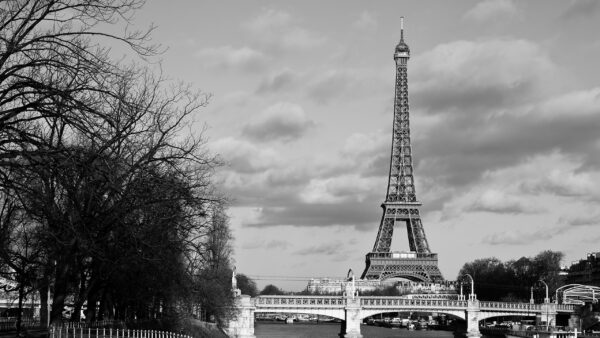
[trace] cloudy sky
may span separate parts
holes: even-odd
[[[204,123],[210,148],[229,164],[216,173],[221,188],[232,200],[230,211],[238,271],[254,276],[343,276],[350,267],[359,273],[364,269],[364,255],[372,249],[379,225],[386,189],[392,126],[395,67],[392,55],[399,38],[400,16],[405,16],[405,36],[412,53],[408,66],[411,121],[417,195],[422,204],[423,223],[432,251],[439,253],[439,266],[446,279],[454,279],[464,262],[493,255],[504,260],[533,255],[546,248],[565,252],[564,265],[600,248],[600,1],[522,1],[500,0],[470,1],[181,1],[149,1],[133,20],[136,25],[156,24],[154,40],[169,48],[162,56],[162,70],[171,77],[188,82],[198,89],[213,95],[209,106],[197,113],[195,129],[200,132]],[[405,229],[397,228],[391,248],[395,250],[408,250]],[[287,289],[300,289],[307,283],[260,279],[259,287],[272,282]]]

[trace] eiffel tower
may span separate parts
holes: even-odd
[[[360,279],[377,279],[382,280],[395,277],[424,282],[434,282],[443,281],[443,277],[438,267],[437,253],[431,253],[421,220],[419,210],[421,203],[417,202],[413,176],[413,161],[410,137],[407,73],[407,63],[410,56],[410,49],[404,41],[403,16],[401,22],[401,34],[400,41],[395,49],[394,57],[396,65],[396,77],[392,145],[388,184],[385,202],[381,205],[383,209],[383,214],[373,250],[366,255],[366,267]],[[390,248],[395,225],[403,222],[406,226],[410,252],[391,252]]]

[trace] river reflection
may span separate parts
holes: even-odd
[[[266,322],[257,322],[255,326],[255,334],[257,338],[339,338],[340,323],[322,323],[318,324],[308,323],[298,323],[290,324]],[[454,333],[447,331],[410,331],[404,328],[396,329],[362,325],[361,332],[364,338],[383,338],[402,337],[425,338],[429,337],[434,338],[454,338]]]

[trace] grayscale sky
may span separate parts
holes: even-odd
[[[589,0],[521,1],[501,0],[465,1],[149,1],[132,22],[138,26],[157,24],[153,39],[169,48],[162,56],[162,69],[169,77],[191,83],[193,87],[213,95],[209,106],[197,112],[195,130],[200,132],[205,122],[209,147],[229,164],[216,172],[219,185],[233,199],[230,211],[237,271],[255,276],[343,276],[350,267],[359,274],[364,268],[364,257],[373,247],[382,212],[380,206],[385,197],[391,140],[395,68],[392,54],[400,36],[400,17],[405,16],[405,37],[412,53],[408,66],[411,121],[417,195],[422,204],[423,223],[432,251],[439,253],[439,265],[446,279],[455,279],[462,264],[473,259],[494,256],[504,260],[534,255],[544,249],[564,251],[567,265],[600,247],[600,1]],[[290,290],[301,290],[307,283],[260,279],[260,288],[270,282]],[[392,249],[408,250],[405,228],[396,228]]]

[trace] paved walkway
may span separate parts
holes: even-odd
[[[29,330],[25,331],[23,336],[21,337],[34,338],[48,337],[48,330],[44,329],[32,329],[34,330]],[[0,338],[6,338],[10,337],[12,338],[17,337],[17,335],[16,331],[6,331],[4,332],[0,332]]]

